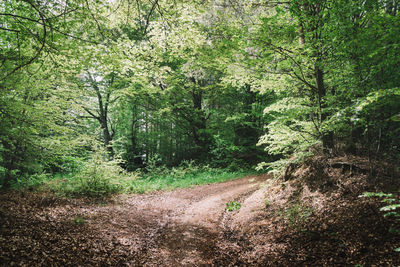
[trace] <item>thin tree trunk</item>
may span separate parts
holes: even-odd
[[[324,82],[324,74],[322,70],[318,65],[318,60],[314,67],[315,82],[316,84],[318,100],[318,105],[320,116],[320,121],[319,121],[321,125],[325,122],[327,118],[327,114],[325,112],[326,104],[324,101],[324,99],[326,95],[326,88]],[[330,131],[322,131],[322,137],[323,151],[328,154],[331,153],[334,145],[333,137],[333,133]]]

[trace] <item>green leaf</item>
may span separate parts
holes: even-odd
[[[380,209],[380,211],[388,211],[395,210],[399,208],[400,208],[400,204],[395,204],[391,205],[385,206]]]

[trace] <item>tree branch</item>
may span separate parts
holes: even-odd
[[[28,4],[32,6],[32,8],[36,10],[40,17],[42,21],[43,25],[43,34],[41,47],[38,49],[36,54],[30,59],[26,62],[16,67],[2,78],[1,80],[3,80],[5,79],[20,69],[30,64],[35,60],[38,58],[45,46],[46,42],[47,33],[47,29],[45,21],[45,17],[39,9],[32,3],[28,0],[25,0]]]
[[[1,27],[0,25],[0,30],[3,30],[12,32],[21,33],[19,32],[21,31],[12,29]]]
[[[155,9],[158,4],[158,0],[155,0],[153,4],[152,2],[152,5],[151,9],[148,14],[146,18],[145,27],[143,32],[144,36],[147,32],[147,31],[149,24],[150,18]]]
[[[100,120],[100,117],[95,115],[92,111],[82,105],[81,106],[88,114],[92,116],[92,118],[99,120]]]

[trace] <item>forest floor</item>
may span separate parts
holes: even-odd
[[[363,191],[384,188],[389,174],[373,176],[387,178],[379,180],[367,175],[362,161],[346,159],[346,164],[342,159],[330,163],[330,169],[314,163],[298,168],[292,172],[290,180],[283,182],[266,175],[247,177],[227,182],[171,191],[163,191],[140,195],[120,195],[106,201],[94,201],[90,199],[69,199],[56,197],[46,193],[35,193],[27,191],[5,191],[0,194],[0,266],[6,266],[300,266],[391,266],[400,265],[400,255],[393,250],[400,245],[400,235],[389,231],[396,221],[384,218],[379,210],[379,200],[358,198]],[[241,209],[229,212],[225,204],[232,201],[241,203]],[[355,166],[350,170],[346,170],[346,166]],[[387,185],[395,185],[392,179]]]

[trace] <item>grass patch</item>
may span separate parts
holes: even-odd
[[[127,173],[114,162],[108,162],[106,163],[93,160],[84,165],[82,169],[73,174],[57,174],[52,176],[44,174],[30,176],[24,179],[17,180],[12,187],[15,189],[34,189],[40,191],[49,191],[62,196],[75,197],[87,197],[102,198],[119,193],[136,193],[141,194],[161,190],[171,190],[179,188],[187,188],[193,186],[224,182],[256,173],[253,171],[232,171],[224,169],[211,168],[207,166],[196,166],[192,164],[184,164],[178,167],[172,168],[159,167],[155,169],[144,172]]]
[[[143,178],[133,181],[129,191],[136,193],[143,193],[160,190],[171,190],[179,188],[188,188],[197,185],[201,185],[224,182],[230,180],[243,177],[251,173],[248,171],[240,171],[232,172],[228,170],[220,169],[213,169],[207,167],[196,170],[185,170],[183,174],[177,174],[176,169],[172,169],[169,173],[167,172],[159,174],[147,174],[143,176]]]

